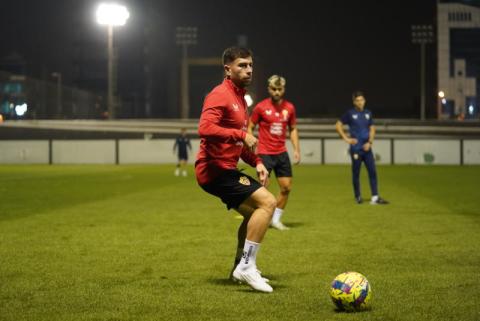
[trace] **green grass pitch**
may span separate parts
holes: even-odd
[[[243,285],[233,285],[227,280],[236,246],[236,230],[240,221],[233,212],[227,212],[220,201],[202,191],[196,184],[191,168],[188,178],[173,177],[173,166],[0,166],[0,320],[112,320],[240,320],[244,321],[293,320],[412,320],[480,320],[480,166],[378,166],[381,196],[392,202],[387,206],[358,205],[353,201],[349,166],[299,166],[294,168],[294,186],[283,221],[293,229],[283,232],[269,229],[258,256],[258,264],[264,275],[270,278],[275,293],[260,294]],[[328,296],[330,282],[338,273],[355,270],[367,276],[373,289],[371,310],[359,313],[336,312]],[[361,180],[364,197],[369,197],[367,177],[363,167]]]

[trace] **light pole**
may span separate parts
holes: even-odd
[[[115,86],[116,82],[113,78],[116,73],[115,70],[115,60],[113,46],[113,26],[124,26],[130,15],[125,6],[112,3],[103,3],[98,6],[96,13],[97,22],[101,25],[107,25],[108,29],[108,93],[107,102],[109,119],[115,118],[115,107],[116,103],[115,96],[116,90]]]
[[[197,45],[197,27],[176,27],[176,44],[182,46],[182,59],[181,63],[180,86],[180,92],[181,108],[180,117],[183,119],[187,119],[189,116],[189,76],[188,49],[188,45]]]
[[[62,74],[59,72],[54,72],[50,75],[53,77],[57,79],[57,115],[61,116],[63,111],[62,104]]]
[[[420,119],[425,120],[426,88],[425,80],[426,76],[426,45],[434,42],[433,25],[411,25],[412,37],[412,43],[420,45],[421,62],[420,79],[420,108],[421,106]]]

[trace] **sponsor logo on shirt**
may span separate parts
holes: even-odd
[[[272,114],[272,110],[269,109],[265,111],[266,115],[271,115]]]
[[[241,176],[239,179],[239,183],[243,185],[248,186],[251,184],[249,179],[247,179],[249,178],[245,176]]]
[[[283,128],[282,123],[275,122],[271,124],[270,128],[270,132],[272,135],[276,135],[281,136],[283,132]]]
[[[236,104],[232,104],[233,109],[235,112],[239,111],[239,106]]]

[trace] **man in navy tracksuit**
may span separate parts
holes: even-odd
[[[336,123],[336,129],[339,134],[350,146],[350,152],[352,163],[352,176],[355,200],[359,204],[363,202],[360,191],[360,183],[359,178],[362,161],[365,163],[368,173],[372,197],[371,198],[370,204],[389,204],[386,200],[380,198],[378,192],[377,179],[374,156],[372,151],[372,147],[375,134],[375,128],[373,124],[372,113],[364,108],[366,101],[363,92],[359,91],[355,91],[352,96],[354,108],[347,111]],[[349,125],[350,137],[346,135],[342,125]]]

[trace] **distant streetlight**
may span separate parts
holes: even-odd
[[[57,79],[57,114],[60,118],[61,117],[63,112],[62,103],[62,74],[59,72],[54,72],[50,75],[53,77]]]
[[[197,45],[197,27],[176,27],[176,44],[182,46],[182,59],[181,63],[180,86],[180,92],[181,108],[180,117],[183,119],[187,119],[189,116],[189,90],[188,49],[188,45]]]
[[[107,98],[108,114],[110,119],[115,118],[115,95],[116,89],[113,85],[117,83],[113,81],[113,76],[115,73],[115,63],[113,47],[113,26],[124,26],[130,15],[129,12],[125,6],[112,3],[103,3],[98,6],[96,13],[97,22],[101,25],[107,25],[108,29],[108,100]]]
[[[445,96],[445,92],[441,90],[438,92],[437,103],[437,119],[439,120],[441,119],[442,111],[442,104],[444,104],[444,100],[446,102]]]
[[[411,25],[412,39],[412,44],[420,44],[421,54],[421,60],[420,83],[420,89],[421,93],[420,98],[421,111],[420,116],[421,120],[425,120],[425,114],[426,92],[425,78],[426,73],[425,69],[426,51],[426,44],[433,43],[434,39],[433,26],[431,25]]]

